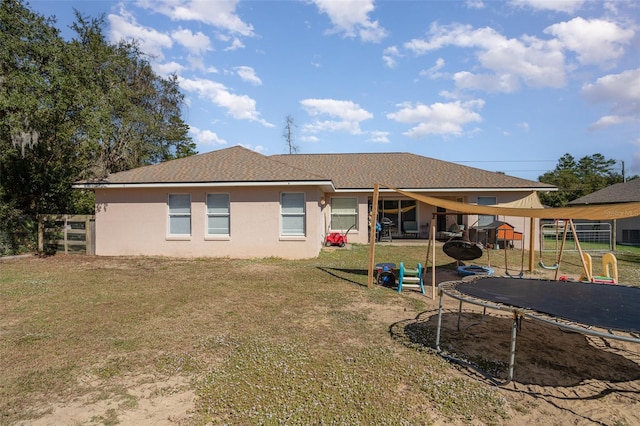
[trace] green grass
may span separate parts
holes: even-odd
[[[112,400],[118,403],[86,417],[95,423],[116,424],[124,412],[135,409],[141,402],[127,390],[132,384],[183,377],[197,396],[190,424],[432,424],[436,422],[508,424],[509,404],[497,390],[462,374],[427,348],[403,343],[389,332],[392,325],[434,308],[436,303],[413,291],[398,293],[392,289],[379,287],[367,288],[368,246],[323,251],[317,259],[291,261],[276,258],[244,260],[224,259],[112,258],[77,256],[32,257],[0,261],[0,425],[33,420],[52,412],[52,403],[62,405],[85,397],[87,401]],[[375,262],[425,263],[426,246],[395,246],[377,245]],[[521,251],[505,250],[488,253],[473,263],[490,264],[497,270],[521,268]],[[621,278],[640,285],[640,251],[626,250],[617,253]],[[567,253],[562,266],[564,274],[580,274],[577,254]],[[436,261],[439,268],[453,268],[455,264],[438,249]]]

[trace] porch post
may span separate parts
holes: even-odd
[[[530,238],[529,245],[529,272],[533,272],[534,267],[535,245],[535,237],[534,239],[535,231],[535,218],[531,217],[530,220],[530,225],[529,234]],[[524,240],[523,243],[524,245]]]
[[[369,237],[370,243],[369,257],[368,268],[368,280],[367,287],[370,288],[373,286],[374,277],[373,274],[375,258],[375,243],[377,216],[377,212],[379,193],[379,184],[375,183],[374,186],[374,193],[373,197],[372,206],[371,218],[372,222],[370,225],[370,233]]]

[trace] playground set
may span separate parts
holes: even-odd
[[[640,216],[640,202],[633,202],[550,208],[545,208],[540,202],[535,191],[523,199],[507,203],[492,205],[480,205],[431,196],[376,183],[374,189],[371,217],[378,218],[377,208],[380,195],[380,187],[424,204],[437,207],[440,211],[433,213],[435,219],[431,221],[430,237],[425,263],[421,269],[424,276],[430,268],[431,282],[431,298],[436,299],[436,288],[435,245],[437,216],[443,214],[490,216],[508,218],[521,217],[530,231],[528,235],[529,254],[528,271],[534,270],[535,245],[534,232],[535,220],[552,219],[562,223],[562,245],[559,249],[555,264],[549,268],[540,260],[541,266],[546,269],[555,269],[554,281],[560,281],[560,266],[563,251],[569,229],[579,254],[584,273],[580,280],[590,282],[597,280],[588,264],[588,257],[583,255],[573,221],[573,219],[603,221],[608,221]],[[496,235],[512,242],[521,241],[522,251],[522,263],[520,273],[515,275],[511,274],[506,263],[508,244],[504,244],[505,254],[505,275],[511,278],[523,278],[525,266],[525,235],[521,236],[515,232],[511,236],[509,233],[510,227],[496,227]],[[371,226],[370,231],[370,243],[367,286],[371,287],[376,281],[376,264],[375,259],[376,227]],[[609,263],[609,274],[605,268],[604,276],[616,282],[614,268],[615,263]],[[462,274],[468,271],[475,273],[479,270],[472,265],[461,270]],[[426,277],[422,277],[421,292],[424,287],[424,281]],[[503,235],[498,231],[504,228]],[[487,275],[492,271],[487,270]]]

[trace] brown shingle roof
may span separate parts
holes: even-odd
[[[330,181],[328,177],[320,176],[288,164],[274,160],[261,154],[239,146],[228,148],[134,169],[109,175],[102,183],[112,184],[139,183],[191,183],[214,182],[261,182],[284,181]]]
[[[572,201],[568,204],[574,205],[581,204],[596,204],[615,203],[636,202],[640,201],[640,178],[637,178],[624,183],[618,183],[602,189]]]
[[[276,155],[266,156],[239,146],[224,149],[112,174],[100,182],[81,182],[80,184],[98,185],[121,184],[164,184],[246,182],[298,182],[312,181],[332,182],[337,189],[372,189],[375,183],[407,189],[459,189],[464,188],[555,189],[550,185],[408,153],[313,154]]]
[[[312,154],[274,155],[270,157],[294,166],[322,175],[331,177],[336,188],[345,189],[359,189],[372,188],[374,183],[385,184],[404,189],[421,188],[427,189],[466,188],[530,188],[551,189],[555,186],[461,165],[408,153],[357,153],[355,154]]]

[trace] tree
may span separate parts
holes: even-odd
[[[554,170],[546,173],[539,177],[539,181],[557,186],[559,190],[551,193],[541,194],[541,201],[545,204],[554,207],[560,207],[565,206],[571,201],[610,185],[623,181],[623,176],[614,170],[616,160],[608,159],[599,153],[583,157],[577,163],[574,157],[566,152],[559,160]]]
[[[189,155],[195,154],[195,145],[187,135],[188,128],[181,118],[181,108],[184,96],[179,90],[177,77],[173,75],[166,79],[157,76],[135,43],[121,42],[116,45],[108,45],[102,32],[105,23],[104,18],[88,19],[76,13],[77,22],[73,26],[79,37],[71,43],[78,56],[86,59],[78,76],[81,80],[82,98],[92,100],[82,106],[83,122],[82,133],[75,135],[88,146],[95,160],[93,173],[100,177],[109,173]]]
[[[293,130],[295,126],[294,118],[290,115],[285,116],[285,125],[283,131],[283,136],[288,146],[289,154],[294,154],[299,152],[299,147],[294,143],[294,139]]]
[[[22,0],[0,0],[0,206],[0,236],[20,231],[19,226],[31,223],[40,213],[93,213],[93,193],[71,189],[74,181],[101,178],[109,173],[194,154],[196,146],[187,135],[188,127],[181,118],[183,99],[175,76],[163,78],[155,74],[145,56],[134,43],[109,44],[103,35],[104,17],[92,19],[77,14],[73,28],[78,35],[67,43],[61,38],[53,20],[44,18],[25,7]]]
[[[26,214],[34,213],[38,205],[60,204],[60,195],[55,189],[61,181],[55,177],[74,170],[74,162],[69,163],[69,154],[61,151],[54,141],[63,133],[60,117],[65,118],[65,94],[55,86],[66,77],[59,65],[59,60],[64,54],[64,45],[51,21],[29,11],[18,0],[5,0],[0,5],[0,193],[2,202]]]

